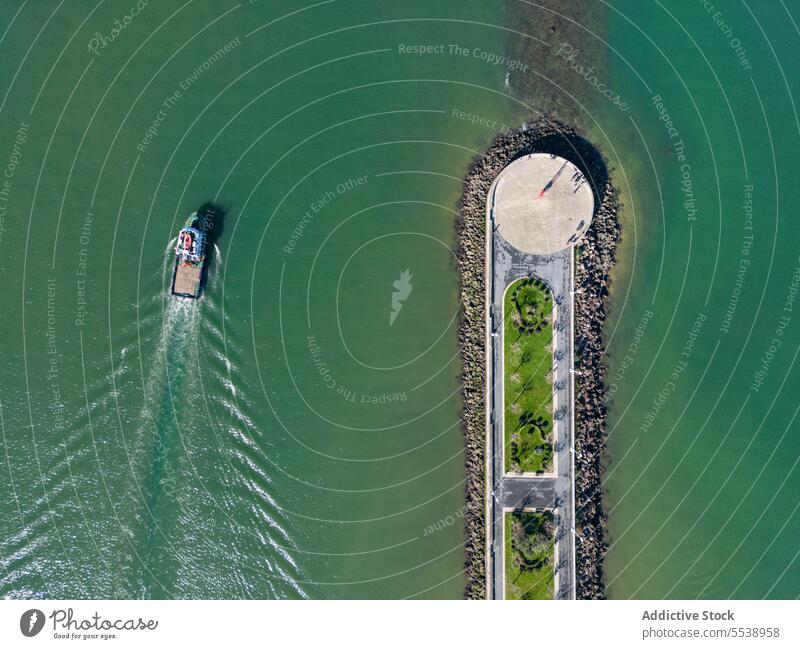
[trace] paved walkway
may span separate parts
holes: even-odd
[[[502,505],[503,509],[518,509],[522,508],[545,509],[555,509],[557,505],[557,480],[553,477],[517,477],[505,476],[501,482]]]

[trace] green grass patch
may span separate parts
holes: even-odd
[[[505,599],[539,600],[554,599],[554,560],[555,528],[553,514],[549,511],[534,512],[516,511],[505,514]]]
[[[551,293],[544,283],[535,278],[523,278],[512,283],[506,291],[504,303],[504,414],[505,471],[548,473],[553,470],[553,450],[552,381],[553,301]]]

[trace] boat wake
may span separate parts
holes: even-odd
[[[148,336],[141,339],[141,380],[142,398],[134,436],[139,454],[136,461],[144,502],[139,517],[145,523],[137,542],[140,556],[153,557],[153,573],[169,576],[160,584],[153,584],[151,578],[141,577],[148,596],[159,597],[175,588],[190,596],[172,581],[176,564],[188,570],[199,561],[210,572],[218,574],[218,595],[247,597],[268,592],[271,597],[307,597],[301,582],[302,571],[291,551],[296,545],[274,500],[270,472],[254,460],[259,448],[253,439],[255,425],[247,413],[253,404],[234,382],[237,352],[235,346],[221,347],[222,332],[217,327],[214,281],[220,279],[216,262],[209,268],[208,289],[200,300],[158,294],[146,307]],[[210,523],[229,529],[234,541],[227,549],[218,548],[216,538],[203,532]],[[246,565],[260,577],[257,584],[246,583],[231,573],[231,565]],[[226,488],[235,483],[243,487],[238,498],[232,497]],[[173,241],[165,251],[165,272],[174,254]],[[261,552],[249,553],[267,544],[273,549],[268,559]],[[197,597],[209,591],[198,590]]]
[[[147,358],[147,365],[143,367],[142,378],[143,401],[139,421],[143,429],[143,439],[151,440],[153,452],[151,456],[152,470],[156,488],[166,488],[177,481],[177,476],[170,474],[177,461],[169,456],[182,445],[180,437],[184,433],[178,423],[185,405],[182,394],[194,392],[193,378],[199,370],[198,365],[197,340],[200,323],[199,305],[195,299],[168,299],[165,303],[163,320],[156,344]]]

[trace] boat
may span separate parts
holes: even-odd
[[[176,256],[171,285],[171,294],[176,297],[196,299],[201,295],[204,276],[204,267],[206,259],[207,233],[197,212],[193,212],[179,233],[175,249]]]

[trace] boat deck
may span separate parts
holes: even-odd
[[[181,262],[176,269],[173,284],[173,294],[178,295],[183,295],[195,297],[199,295],[202,268],[197,266],[192,266]]]

